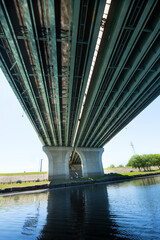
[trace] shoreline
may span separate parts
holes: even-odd
[[[59,183],[52,183],[51,181],[49,189],[53,189],[69,187],[79,186],[95,184],[102,183],[110,184],[111,183],[116,183],[125,181],[129,181],[138,179],[147,177],[156,176],[160,175],[160,173],[151,173],[149,174],[136,175],[130,176],[112,176],[114,177],[109,176],[109,177],[107,176],[103,178],[99,179],[88,180],[72,181],[65,182]]]
[[[128,176],[107,176],[103,178],[99,179],[86,180],[74,181],[75,180],[69,181],[65,181],[60,183],[56,183],[52,182],[50,184],[36,185],[24,187],[17,187],[2,189],[0,191],[0,196],[10,196],[20,194],[30,194],[38,192],[43,192],[49,190],[62,189],[60,188],[72,187],[90,185],[103,183],[110,184],[117,183],[121,182],[134,180],[149,177],[156,176],[160,175],[160,173],[147,173],[147,174]]]

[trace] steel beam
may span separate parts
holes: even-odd
[[[65,145],[68,146],[68,138],[69,130],[70,114],[71,108],[72,90],[73,83],[74,71],[75,62],[76,50],[77,41],[78,27],[79,20],[80,8],[80,0],[77,0],[73,2],[73,12],[72,27],[72,31],[71,48],[71,54],[70,71],[69,85],[68,98],[68,105],[66,109],[66,118],[65,135]]]
[[[2,56],[0,52],[0,67],[2,70],[7,80],[13,91],[19,102],[21,106],[31,123],[40,140],[43,146],[44,145],[46,144],[45,139],[43,139],[39,130],[37,127],[37,126],[27,106],[23,97],[22,96],[22,95],[17,87],[16,83],[15,85],[15,80],[14,80],[12,75],[9,70],[7,65],[6,65],[5,61]]]
[[[90,113],[92,106],[97,94],[97,92],[101,83],[101,80],[103,76],[103,74],[110,59],[110,58],[113,54],[113,49],[115,49],[115,45],[119,45],[117,39],[120,35],[122,31],[122,28],[124,24],[124,22],[127,22],[127,18],[126,15],[131,11],[130,6],[130,0],[120,1],[122,5],[118,5],[116,14],[114,21],[114,26],[112,26],[111,33],[109,34],[109,38],[107,43],[104,49],[102,54],[103,56],[103,62],[101,62],[101,66],[99,66],[99,68],[97,72],[97,77],[95,78],[93,84],[91,79],[91,86],[88,92],[88,93],[85,106],[83,112],[80,124],[79,129],[75,143],[75,146],[79,146],[80,141],[87,122],[88,117]],[[107,53],[106,55],[103,53]]]
[[[120,105],[118,109],[114,109],[112,113],[112,116],[109,121],[107,121],[106,125],[105,123],[101,129],[99,129],[98,133],[95,138],[94,137],[92,139],[94,141],[92,141],[91,145],[95,145],[94,144],[97,140],[100,135],[105,131],[106,127],[113,118],[116,118],[117,121],[120,118],[115,116],[121,108],[126,102],[127,100],[131,98],[132,94],[134,91],[143,80],[149,71],[150,68],[157,62],[160,57],[160,52],[159,54],[160,48],[159,48],[155,54],[152,57],[146,66],[144,71],[140,74],[138,78],[135,79],[131,87],[128,92],[128,94],[125,94],[124,98],[121,100]],[[155,76],[160,72],[160,68],[158,68],[158,69],[153,75],[152,73],[152,77],[149,78],[148,81],[144,80],[145,81],[144,84],[143,89],[142,87],[139,91],[141,95],[141,91],[143,91],[148,86],[151,81],[152,83],[152,78],[154,79]],[[121,111],[121,116],[123,116],[123,111]],[[130,107],[131,105],[133,100],[130,101]],[[91,142],[91,138],[90,140]]]
[[[71,145],[73,145],[76,132],[77,124],[78,126],[79,117],[81,110],[85,92],[88,80],[90,70],[93,57],[98,36],[101,23],[101,21],[103,14],[106,1],[105,0],[101,1],[103,0],[99,1],[95,7],[94,12],[94,16],[92,24],[94,24],[94,27],[92,36],[92,38],[90,33],[90,37],[88,41],[89,47],[87,54],[87,58],[85,60],[85,70],[83,78],[83,84],[81,93],[75,117],[75,120],[73,128],[71,143]],[[96,11],[96,15],[95,17],[95,13]],[[92,26],[93,28],[93,25]]]
[[[51,145],[51,142],[48,134],[47,129],[41,114],[40,109],[35,96],[34,91],[31,84],[26,67],[20,50],[18,45],[17,41],[12,24],[10,20],[8,12],[5,5],[5,1],[2,0],[2,2],[1,6],[0,4],[0,15],[1,23],[2,25],[9,44],[11,48],[16,62],[22,77],[24,81],[25,86],[30,97],[32,103],[41,125],[46,138],[46,141],[48,145]],[[2,3],[3,5],[3,6],[5,10],[5,15],[2,8]]]
[[[65,1],[45,0],[32,2],[32,0],[12,1],[17,14],[14,20],[14,14],[11,10],[9,1],[1,0],[0,9],[0,15],[2,31],[0,35],[0,46],[1,50],[0,57],[0,65],[7,79],[39,137],[43,145],[73,146],[72,162],[77,163],[76,147],[101,147],[105,144],[151,102],[154,98],[160,94],[160,48],[158,42],[160,21],[157,8],[159,0],[138,1],[134,0],[112,0],[106,24],[102,17],[106,0],[94,0],[92,10],[88,9],[93,0],[68,0],[64,16],[63,9]],[[104,28],[103,36],[89,86],[88,93],[86,88],[98,35],[101,23]],[[62,23],[57,23],[66,17],[70,24],[64,29],[57,29]],[[60,11],[60,19],[55,19],[56,13],[56,5]],[[57,56],[62,51],[56,48],[61,45],[63,56]],[[85,106],[81,115],[82,104]],[[63,67],[60,62],[59,58],[63,61]],[[65,41],[65,51],[62,47]],[[34,12],[38,7],[38,13]],[[57,32],[61,32],[59,37]]]
[[[149,89],[147,87],[147,91],[143,92],[143,93],[140,97],[139,95],[139,99],[135,101],[135,103],[130,107],[132,108],[128,108],[124,115],[120,119],[117,123],[114,123],[113,127],[108,131],[106,133],[103,137],[99,142],[96,142],[95,146],[98,147],[103,146],[121,130],[135,117],[151,103],[154,99],[160,95],[160,77],[158,76],[156,80],[151,86]]]
[[[45,79],[42,77],[46,74],[44,72],[42,59],[41,52],[39,44],[39,42],[35,40],[37,38],[38,40],[38,35],[35,22],[33,9],[32,5],[32,1],[30,1],[31,11],[32,12],[30,12],[27,0],[21,0],[25,19],[29,35],[30,44],[32,49],[33,55],[35,61],[38,78],[41,86],[41,90],[44,103],[50,126],[52,132],[52,136],[54,144],[55,147],[57,145],[57,141],[55,137],[55,129],[53,128],[54,124],[52,114],[50,103],[49,99],[48,92]],[[34,29],[36,36],[36,38],[34,34],[33,29]],[[32,19],[31,17],[32,14]],[[33,25],[32,23],[33,21]]]
[[[60,146],[62,143],[62,136],[61,121],[61,117],[60,113],[61,109],[59,95],[59,86],[58,69],[58,63],[57,58],[58,58],[57,54],[57,50],[56,33],[56,27],[55,10],[55,1],[53,0],[48,0],[49,19],[50,30],[51,36],[51,47],[53,62],[54,75],[55,87],[56,97],[57,97],[56,101],[57,105],[56,104],[57,112],[57,117],[58,131]]]
[[[121,73],[122,69],[120,69],[116,70],[108,87],[106,92],[105,93],[100,105],[94,117],[93,118],[87,133],[85,137],[82,142],[82,146],[91,132],[92,130],[92,135],[96,134],[96,132],[99,132],[99,127],[102,123],[109,112],[113,107],[116,101],[133,75],[138,68],[140,64],[143,60],[154,43],[158,37],[159,27],[160,23],[160,19],[156,25],[153,32],[150,35],[147,40],[145,45],[144,45],[136,59],[136,60],[124,78],[122,83],[117,91],[113,96],[111,103],[108,104],[108,108],[106,108],[106,111],[102,113],[101,119],[94,129],[93,128],[94,125],[98,116],[102,110],[106,101],[107,101],[115,83],[118,79],[117,78],[120,74],[119,75],[119,70]],[[123,60],[124,61],[128,58],[131,53],[131,49],[129,47],[124,53],[119,65],[124,66]],[[133,38],[129,39],[132,44],[127,44],[133,49],[132,43],[133,44],[134,42],[134,46],[138,39],[139,39],[138,36],[133,34]],[[140,30],[143,31],[143,28]],[[90,135],[90,139],[91,141],[91,137]],[[137,37],[137,39],[134,38]]]

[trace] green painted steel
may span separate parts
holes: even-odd
[[[11,48],[14,54],[15,59],[16,61],[22,77],[23,77],[24,83],[26,87],[27,92],[31,100],[34,107],[34,109],[39,119],[43,129],[46,139],[46,143],[51,146],[51,142],[43,119],[35,96],[34,91],[30,82],[25,65],[22,58],[21,54],[16,38],[12,25],[10,21],[9,16],[7,10],[5,6],[5,2],[3,0],[3,4],[5,11],[6,16],[7,14],[7,21],[4,14],[4,13],[2,9],[2,6],[0,6],[0,15],[1,23],[3,24],[5,33],[9,42]]]
[[[85,141],[90,133],[91,129],[92,131],[92,136],[94,131],[95,133],[99,128],[111,109],[112,109],[118,96],[120,96],[120,93],[124,91],[125,86],[129,81],[136,70],[142,61],[145,57],[147,53],[152,46],[153,42],[157,40],[160,23],[160,21],[158,21],[154,30],[149,37],[146,44],[143,47],[140,51],[140,53],[137,57],[136,60],[132,66],[123,80],[123,82],[119,89],[118,89],[111,102],[106,109],[101,117],[101,119],[98,124],[97,127],[92,130],[93,126],[91,124],[87,134],[83,140],[82,144],[82,146]],[[95,117],[94,115],[93,124],[96,118],[97,119],[100,113],[100,112],[108,98],[115,84],[118,77],[116,76],[120,75],[121,71],[122,71],[122,67],[125,63],[129,57],[129,55],[133,52],[130,50],[134,49],[134,47],[138,40],[139,39],[138,34],[143,31],[142,24],[137,26],[137,30],[135,27],[134,33],[131,38],[127,48],[126,49],[119,63],[119,67],[117,68],[107,89],[97,111]],[[150,11],[150,9],[148,9],[148,11],[144,13],[146,14],[141,16],[142,19],[146,19],[147,16]],[[90,142],[92,141],[94,137],[92,137],[91,139],[90,137]]]
[[[71,106],[72,94],[72,90],[74,74],[75,63],[76,49],[77,41],[78,25],[79,21],[80,7],[80,0],[78,0],[73,2],[73,12],[72,29],[71,47],[71,55],[70,68],[69,81],[68,98],[68,104],[66,108],[66,115],[67,115],[66,119],[65,136],[65,145],[68,146],[68,140],[69,126],[70,116]]]
[[[90,86],[88,98],[83,113],[81,120],[81,123],[79,128],[79,132],[76,139],[75,146],[79,146],[79,142],[81,137],[84,130],[85,125],[90,112],[91,108],[96,96],[97,92],[98,89],[101,82],[101,79],[106,68],[107,64],[109,60],[109,57],[112,52],[112,50],[115,46],[119,32],[120,32],[122,25],[123,21],[124,23],[126,12],[130,11],[129,10],[129,7],[130,1],[126,0],[125,2],[124,0],[122,7],[122,11],[119,5],[117,8],[117,16],[115,16],[115,18],[117,22],[113,24],[116,25],[111,29],[110,38],[112,38],[112,40],[109,39],[109,45],[107,42],[106,46],[107,50],[105,49],[104,48],[104,52],[107,53],[107,57],[103,57],[103,62],[105,58],[106,59],[108,60],[104,62],[104,66],[101,62],[101,65],[98,70],[100,71],[98,72],[97,73],[97,78],[93,80],[98,80],[94,83],[95,84]],[[119,9],[119,13],[118,11]]]
[[[126,101],[130,98],[132,93],[133,93],[136,88],[141,82],[145,77],[150,70],[151,67],[155,60],[157,62],[159,57],[159,53],[157,52],[152,58],[148,64],[147,65],[145,69],[139,77],[139,78],[136,79],[133,85],[129,90],[129,91],[122,100],[120,104],[120,105],[122,109]],[[131,107],[135,100],[133,97],[129,102],[129,105],[122,110],[121,111],[120,116],[116,117],[117,116],[117,112],[121,109],[114,109],[112,114],[112,118],[110,118],[108,122],[104,125],[103,126],[100,131],[96,134],[95,133],[96,137],[92,137],[91,142],[91,146],[95,144],[96,143],[98,138],[104,130],[106,127],[106,125],[109,125],[112,119],[115,121],[117,121],[123,117],[124,113],[125,110]],[[152,78],[147,79],[147,80],[148,81],[144,82],[144,86],[140,88],[139,93],[140,97],[141,95],[146,88],[147,90],[147,88],[155,77],[160,73],[160,72],[159,68],[153,75]],[[111,128],[113,125],[112,123]],[[107,128],[110,129],[110,128],[111,127]],[[157,83],[158,85],[158,80]]]
[[[36,38],[38,38],[38,34],[37,34],[35,21],[34,17],[33,8],[32,9],[32,19],[31,21],[31,14],[29,10],[28,4],[26,0],[22,0],[21,3],[22,1],[23,10],[26,23],[28,29],[30,42],[34,58],[36,66],[37,74],[40,82],[41,88],[42,96],[45,106],[46,112],[48,116],[49,121],[52,132],[52,134],[53,142],[56,147],[57,143],[55,136],[54,124],[52,116],[51,108],[50,104],[49,99],[47,88],[45,80],[43,77],[45,75],[43,69],[41,69],[41,66],[43,66],[42,62],[42,58],[41,56],[39,42],[35,40],[34,34],[33,30],[34,30],[36,34]],[[30,1],[30,6],[32,6],[32,1]],[[33,19],[34,25],[31,24]]]
[[[21,94],[16,86],[15,81],[10,73],[10,69],[9,71],[8,67],[5,62],[2,55],[0,53],[0,67],[2,70],[15,95],[20,103],[23,109],[30,121],[34,129],[38,135],[39,138],[42,144],[44,145],[45,143],[38,129],[34,120],[31,115]]]
[[[52,49],[51,49],[53,61],[54,76],[55,86],[56,99],[57,105],[56,103],[57,112],[57,116],[58,132],[60,145],[62,145],[62,139],[61,122],[60,108],[59,91],[59,85],[58,70],[58,66],[57,57],[58,59],[57,52],[56,35],[56,27],[55,10],[55,1],[53,0],[48,0],[49,18],[50,29],[51,35],[51,43]]]
[[[71,45],[72,43],[71,38],[73,34],[72,33],[72,20],[73,8],[72,4],[73,6],[73,1],[71,0],[69,2],[69,25],[68,40],[67,42],[68,46],[68,57],[67,62],[68,60],[67,67],[67,85],[69,90],[70,74],[70,61],[72,56],[71,55]],[[65,146],[68,146],[68,128],[65,126]],[[67,119],[68,109],[68,104],[66,107],[66,120]],[[69,99],[69,92],[68,90],[66,98]],[[66,121],[65,125],[67,122],[67,120]],[[65,76],[66,78],[66,75]],[[69,101],[68,102],[69,104]]]
[[[108,112],[109,112],[109,108],[114,108],[114,107],[113,103],[112,105],[107,103],[107,107],[105,111],[103,111],[103,114],[104,118],[103,118],[101,113],[100,119],[98,119],[98,114],[99,116],[102,111],[103,106],[104,108],[104,103],[107,102],[107,99],[112,90],[114,86],[117,75],[120,75],[120,71],[124,65],[124,63],[127,59],[131,51],[131,46],[133,50],[133,44],[134,46],[136,42],[136,38],[138,39],[137,33],[138,34],[142,33],[143,29],[144,22],[148,20],[149,17],[157,2],[149,1],[144,12],[141,17],[141,19],[137,25],[137,30],[136,27],[132,36],[134,36],[133,37],[127,46],[124,53],[124,57],[122,57],[117,68],[116,69],[117,74],[112,77],[111,81],[106,91],[105,92],[104,96],[99,105],[96,114],[92,117],[92,121],[89,126],[88,129],[85,125],[88,122],[89,114],[91,111],[90,109],[95,106],[94,101],[95,98],[103,78],[104,78],[103,74],[103,70],[101,70],[101,78],[97,73],[97,80],[98,84],[97,85],[93,84],[93,91],[88,93],[88,98],[90,97],[85,107],[81,122],[79,133],[79,135],[77,138],[76,144],[78,144],[82,146],[90,146],[89,143],[93,146],[93,144],[92,140],[95,139],[93,134],[96,132],[99,133],[100,130],[101,132],[101,126],[103,126],[103,122],[106,117]],[[121,86],[123,91],[123,86],[125,86],[129,80],[129,73],[125,79],[124,78]],[[151,42],[147,42],[144,48],[145,48],[145,55],[143,51],[141,58],[144,54],[143,58],[144,57],[148,50],[149,44],[151,44]],[[155,37],[158,32],[159,26],[158,28],[159,21],[155,28],[154,33],[151,39],[152,41],[154,36]],[[108,60],[109,62],[108,50],[106,50],[106,56],[103,60],[105,65],[106,64]],[[87,128],[87,132],[83,136],[84,130]],[[130,69],[135,72],[134,66]],[[137,65],[138,59],[137,60],[136,58],[135,65]],[[100,120],[95,125],[95,123],[97,119]],[[118,24],[120,24],[120,22],[118,17]],[[115,93],[114,98],[115,99],[117,99]],[[87,136],[89,140],[87,142]],[[125,11],[126,9],[126,4],[125,6]],[[106,68],[105,66],[104,70],[104,72]],[[119,89],[116,91],[119,92]],[[114,29],[114,33],[116,32]],[[111,41],[112,45],[113,41]],[[105,50],[104,48],[104,52],[105,54]],[[95,81],[96,77],[94,77]],[[115,39],[114,37],[113,40]],[[107,47],[107,42],[106,45]],[[90,101],[90,106],[89,104]],[[114,77],[115,76],[115,80]]]
[[[114,123],[110,129],[111,130],[106,132],[107,138],[107,142],[129,123],[129,122],[133,120],[135,116],[136,116],[147,107],[149,103],[153,101],[155,98],[159,96],[160,84],[160,75],[153,84],[148,88],[147,88],[146,92],[143,92],[143,93],[140,97],[130,108],[126,109],[126,113],[121,116],[119,116],[119,118],[116,124]],[[106,144],[106,136],[103,136],[102,140],[96,143],[95,147],[105,146],[103,145]],[[128,115],[130,116],[128,119]],[[154,91],[154,96],[153,94]],[[159,91],[158,89],[159,87]],[[114,125],[114,129],[113,127]]]
[[[160,94],[160,12],[158,8],[160,1],[156,0],[141,1],[137,0],[112,0],[107,19],[103,16],[106,0],[88,0],[64,0],[56,1],[52,0],[34,1],[29,0],[15,1],[6,1],[2,0],[0,6],[0,51],[0,65],[10,85],[37,133],[43,145],[54,146],[72,146],[74,150],[70,159],[70,163],[78,164],[79,160],[76,151],[76,147],[102,147],[151,102]],[[86,89],[100,26],[103,26],[104,30],[93,72],[87,94]],[[84,105],[83,98],[87,97]],[[82,104],[84,108],[81,116]]]
[[[89,42],[90,42],[88,52],[88,56],[85,63],[86,67],[85,72],[83,78],[84,79],[83,82],[82,93],[81,91],[80,99],[78,103],[78,106],[76,114],[75,122],[73,128],[73,133],[72,137],[71,144],[73,147],[73,143],[76,132],[77,125],[79,120],[79,116],[80,114],[83,101],[86,88],[88,79],[91,66],[92,61],[95,48],[99,31],[101,23],[100,19],[102,19],[102,17],[105,5],[105,1],[100,1],[100,2],[98,6],[96,4],[94,11],[95,12],[97,11],[96,17],[94,17],[94,28],[92,34],[92,38],[90,33],[90,37]],[[92,26],[93,28],[93,25]]]

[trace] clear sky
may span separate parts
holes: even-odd
[[[41,158],[42,160],[42,170],[47,172],[48,166],[48,161],[46,155],[42,150],[42,146],[30,122],[24,112],[3,74],[0,68],[0,143],[0,173],[13,172],[24,172],[39,171]],[[103,166],[107,167],[113,164],[117,166],[121,164],[125,165],[134,153],[133,147],[131,145],[131,141],[137,154],[160,153],[160,97],[159,97],[152,103],[117,135],[104,147],[103,160]]]

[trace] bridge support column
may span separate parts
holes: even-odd
[[[47,156],[49,161],[48,172],[48,176],[50,181],[61,179],[65,179],[65,180],[69,179],[69,158],[72,152],[73,148],[71,147],[52,147],[44,146],[43,149]]]
[[[102,148],[81,148],[77,147],[76,150],[80,157],[82,162],[82,173],[83,177],[88,177],[99,176],[104,175],[104,172],[102,164],[102,156],[104,149]]]

